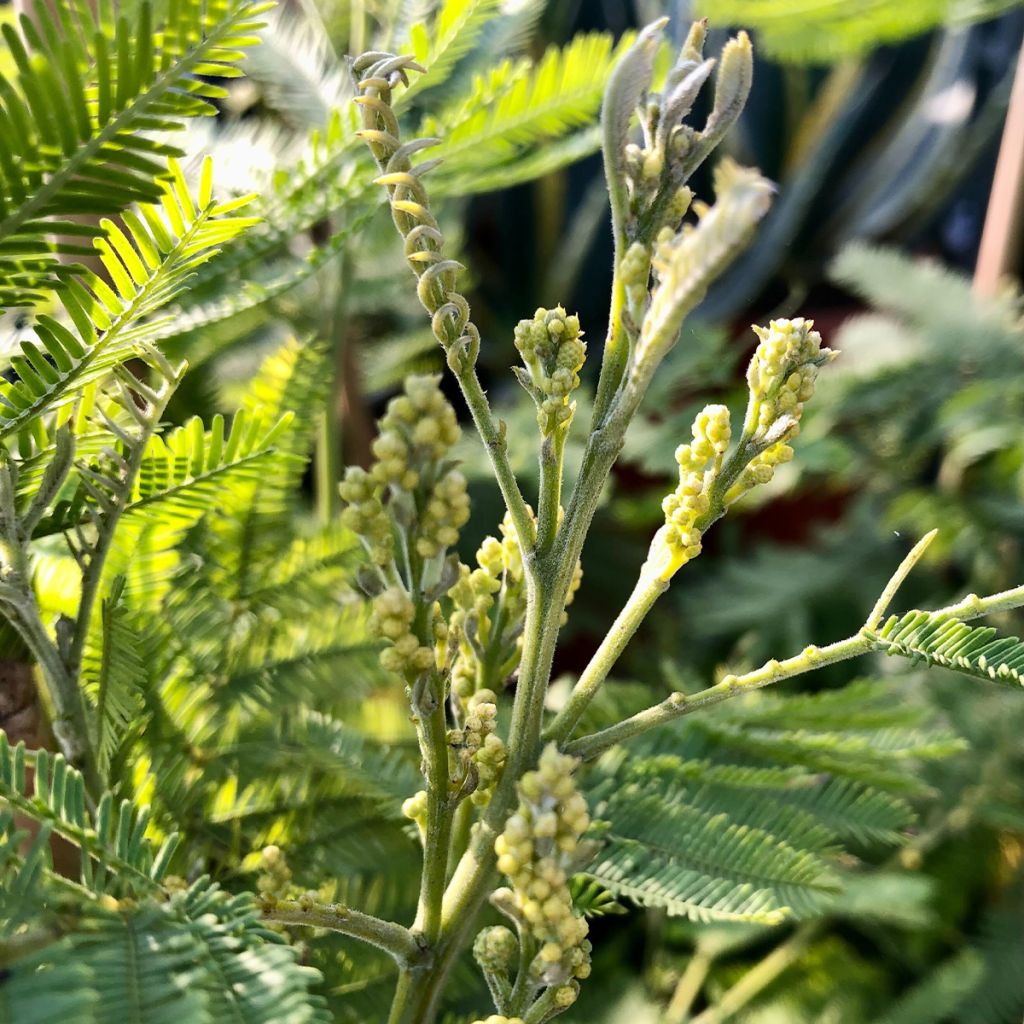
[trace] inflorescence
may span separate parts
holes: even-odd
[[[590,974],[590,947],[587,921],[575,913],[568,884],[583,836],[591,824],[585,799],[577,790],[573,776],[578,762],[551,744],[542,752],[537,769],[524,775],[519,784],[519,806],[495,842],[498,869],[508,877],[512,888],[496,890],[491,901],[517,924],[521,944],[528,941],[536,952],[528,967],[531,982],[537,987],[553,988],[556,1005],[566,1006],[576,999],[577,982]],[[484,942],[492,966],[499,966],[509,944],[501,932]]]
[[[515,345],[523,360],[526,370],[516,370],[519,380],[534,399],[538,409],[538,423],[543,437],[567,431],[575,411],[575,403],[570,403],[569,396],[580,384],[579,372],[585,360],[586,352],[578,317],[567,313],[559,306],[551,310],[538,307],[532,319],[520,320],[514,331]]]
[[[813,394],[819,368],[838,354],[823,346],[820,334],[813,330],[813,321],[799,318],[791,320],[772,320],[768,328],[753,327],[760,341],[748,368],[749,401],[744,426],[745,433],[759,450],[724,498],[727,505],[757,485],[769,482],[773,478],[775,466],[792,460],[793,450],[789,443],[798,435],[804,406]]]

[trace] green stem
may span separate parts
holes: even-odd
[[[886,585],[867,619],[865,623],[866,628],[873,630],[878,626],[900,587],[938,533],[938,529],[934,529],[922,537],[902,561]]]
[[[535,984],[530,977],[530,969],[537,952],[536,943],[531,934],[523,928],[519,928],[520,953],[518,968],[510,999],[510,1009],[509,1016],[515,1016],[522,1017],[533,999],[537,989]]]
[[[523,1012],[522,1017],[524,1024],[544,1024],[560,1012],[557,996],[558,987],[549,987],[543,993],[531,1006]]]
[[[0,603],[8,609],[9,619],[42,669],[42,681],[52,712],[51,726],[67,761],[81,772],[90,801],[97,802],[103,789],[103,784],[97,765],[90,736],[84,700],[74,677],[70,675],[56,647],[50,638],[40,617],[32,593],[19,592],[1,595]]]
[[[427,1024],[432,1021],[443,985],[454,962],[467,943],[479,913],[496,879],[494,843],[517,799],[516,782],[535,761],[539,744],[543,702],[570,574],[549,583],[552,575],[541,567],[527,571],[528,600],[522,660],[508,743],[509,758],[486,813],[471,835],[470,845],[460,860],[445,891],[441,916],[441,934],[435,946],[433,963],[427,970],[406,972],[401,976],[392,1006],[388,1024]]]
[[[473,821],[475,806],[467,797],[461,801],[455,812],[451,834],[449,864],[449,882],[451,872],[468,847]]]
[[[424,856],[417,916],[413,926],[413,931],[422,934],[429,947],[437,942],[440,934],[441,906],[447,876],[453,809],[449,784],[449,755],[445,706],[445,682],[437,671],[432,669],[424,691],[413,703],[426,780],[427,808],[423,847]],[[412,551],[412,585],[417,605],[413,629],[421,645],[433,645],[432,605],[423,598],[420,589],[423,567],[419,555]]]
[[[644,710],[617,724],[567,744],[566,751],[585,760],[593,759],[611,747],[697,710],[709,707],[739,695],[821,667],[866,653],[873,648],[873,641],[859,634],[823,648],[809,646],[801,654],[783,661],[772,660],[760,668],[740,676],[728,676],[718,684],[691,696],[678,692],[673,693],[659,704]]]
[[[427,814],[424,841],[424,857],[419,904],[414,930],[420,932],[429,944],[435,943],[440,935],[441,917],[441,904],[447,877],[453,813],[448,790],[448,761],[447,738],[443,698],[430,713],[422,719],[424,755],[427,766]]]
[[[541,448],[540,467],[540,480],[538,506],[537,551],[539,555],[544,555],[552,548],[558,530],[565,447],[568,429],[567,425],[556,428],[554,433],[544,438]]]
[[[628,354],[628,337],[623,319],[626,307],[626,292],[618,271],[621,260],[624,242],[616,235],[615,273],[612,286],[610,315],[591,424],[596,428],[606,419],[625,370]]]
[[[519,537],[519,542],[526,562],[533,548],[534,524],[507,456],[507,444],[505,424],[495,419],[474,367],[470,367],[456,372],[456,376],[477,430],[484,444],[510,517]]]
[[[676,692],[659,704],[644,710],[617,724],[567,744],[565,748],[567,752],[587,760],[593,759],[611,747],[697,710],[709,707],[734,697],[810,671],[879,649],[876,641],[871,634],[860,633],[822,648],[811,645],[798,655],[782,661],[772,660],[757,669],[739,676],[728,676],[719,683],[691,696]],[[939,610],[938,614],[945,614],[966,621],[985,615],[1024,606],[1024,585],[986,598],[980,598],[972,594],[955,604]]]
[[[296,925],[326,929],[360,939],[388,953],[403,967],[411,967],[425,962],[425,950],[411,931],[397,924],[362,913],[341,904],[322,904],[291,900],[282,900],[261,909],[264,920],[291,926]]]
[[[570,736],[593,698],[655,602],[668,589],[669,581],[642,571],[635,588],[607,634],[585,668],[565,705],[545,732],[545,738],[560,741]]]

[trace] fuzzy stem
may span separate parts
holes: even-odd
[[[435,943],[440,935],[441,917],[441,903],[446,883],[453,811],[448,792],[448,765],[447,734],[443,701],[439,701],[437,706],[421,720],[423,736],[424,755],[427,766],[427,816],[424,840],[424,857],[419,904],[414,930],[421,932],[428,943]]]
[[[0,607],[4,608],[11,622],[41,667],[44,687],[53,711],[52,725],[62,751],[69,762],[82,772],[90,800],[97,800],[103,787],[96,763],[84,701],[76,676],[69,668],[43,623],[32,586],[27,534],[17,514],[16,501],[15,470],[9,461],[0,466],[0,564],[4,563],[3,581],[0,585]]]
[[[412,931],[422,934],[427,945],[435,943],[440,935],[441,903],[446,882],[454,805],[449,792],[449,754],[445,705],[445,681],[438,672],[432,669],[427,680],[423,681],[423,691],[413,698],[413,712],[415,716],[426,783],[427,809],[423,847],[424,853],[417,915]],[[429,646],[433,644],[432,605],[421,595],[420,584],[423,573],[422,560],[411,544],[411,580],[417,603],[413,629],[421,645]],[[417,685],[413,683],[412,692],[417,695]]]
[[[871,632],[860,632],[856,635],[821,648],[811,645],[798,655],[782,661],[772,660],[757,669],[739,676],[728,676],[719,683],[691,696],[675,692],[659,704],[644,710],[617,724],[567,744],[564,750],[573,755],[590,761],[611,747],[697,710],[712,706],[734,697],[816,669],[879,649]],[[1024,606],[1024,585],[986,598],[970,595],[958,603],[939,610],[936,614],[945,614],[966,621],[985,615]]]
[[[544,438],[541,446],[537,538],[536,547],[538,554],[542,555],[549,551],[555,540],[558,528],[565,447],[568,427],[559,426],[553,433]]]
[[[648,572],[642,572],[632,593],[607,634],[585,668],[565,705],[545,732],[545,738],[560,741],[571,735],[593,698],[655,602],[668,588],[670,582]]]
[[[623,318],[626,307],[626,292],[618,270],[624,245],[617,231],[616,238],[615,272],[612,287],[610,316],[595,401],[592,424],[596,428],[604,421],[610,410],[613,398],[619,387],[627,363],[629,338]]]
[[[646,709],[617,724],[567,744],[564,750],[587,761],[595,758],[611,747],[690,713],[722,702],[738,695],[758,689],[829,664],[848,659],[869,652],[874,646],[872,639],[859,634],[823,648],[809,647],[798,655],[782,661],[772,660],[758,669],[740,676],[727,676],[723,681],[692,696],[676,692],[657,705]]]
[[[388,953],[404,968],[424,963],[425,951],[411,931],[397,924],[352,909],[341,904],[323,904],[313,903],[307,906],[302,901],[282,900],[262,909],[263,920],[291,926],[296,925],[326,929],[360,939]]]
[[[477,430],[484,444],[507,509],[518,536],[525,561],[533,546],[534,524],[507,456],[507,441],[504,423],[495,419],[474,367],[458,370],[455,374]]]
[[[877,627],[900,587],[938,533],[938,529],[934,529],[918,541],[900,564],[895,572],[886,585],[866,621],[865,627],[872,630]]]
[[[450,844],[448,882],[455,866],[468,847],[474,815],[475,806],[470,799],[466,798],[459,803],[454,815]]]

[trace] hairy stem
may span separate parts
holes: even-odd
[[[565,446],[568,431],[559,426],[554,433],[544,438],[541,448],[539,497],[538,502],[537,553],[542,555],[549,552],[555,540],[558,529]]]
[[[565,745],[566,752],[587,760],[595,758],[611,747],[683,716],[743,694],[813,670],[879,649],[876,640],[870,633],[860,632],[854,636],[821,648],[811,645],[798,655],[782,661],[772,660],[757,669],[739,676],[728,676],[716,685],[689,696],[678,692],[672,694],[659,704],[644,710],[617,724]],[[938,614],[946,614],[965,621],[1024,605],[1024,585],[986,598],[970,595],[958,603],[939,610]]]
[[[878,626],[900,587],[938,533],[938,529],[934,529],[918,541],[900,564],[895,572],[886,585],[866,621],[865,626],[869,629],[874,629]]]
[[[286,925],[306,926],[330,930],[362,940],[388,953],[404,968],[423,963],[426,957],[425,950],[411,931],[397,924],[352,909],[341,904],[322,904],[291,900],[282,900],[263,908],[262,915],[265,920]]]
[[[428,675],[412,685],[413,707],[426,783],[427,809],[423,847],[424,855],[417,915],[413,927],[414,932],[421,934],[428,945],[435,943],[440,935],[441,903],[446,882],[454,805],[451,799],[449,780],[449,758],[445,704],[445,680],[432,668]],[[419,589],[423,574],[422,558],[413,549],[410,582],[416,593],[416,612],[413,629],[420,644],[428,647],[433,644],[432,606]]]
[[[631,595],[581,675],[567,702],[545,732],[545,738],[561,741],[571,735],[593,698],[655,602],[668,588],[670,582],[652,574],[642,572]]]
[[[469,367],[456,372],[456,376],[477,430],[484,444],[507,509],[517,532],[525,560],[533,546],[534,524],[507,455],[507,442],[504,422],[495,419],[474,367]]]
[[[628,354],[628,336],[623,319],[626,303],[625,287],[620,278],[618,267],[621,259],[620,242],[617,236],[615,263],[616,269],[612,286],[610,314],[592,421],[594,427],[598,427],[606,419],[625,370]]]
[[[43,623],[33,589],[27,534],[17,514],[14,468],[6,461],[0,468],[0,563],[3,569],[0,585],[0,605],[42,669],[42,683],[53,712],[52,724],[61,749],[68,761],[82,772],[90,800],[98,800],[102,787],[88,724],[85,703],[75,675],[69,668]]]
[[[447,734],[443,700],[438,700],[436,706],[422,720],[424,755],[427,767],[427,815],[424,842],[424,858],[418,911],[414,930],[421,932],[428,943],[435,943],[440,935],[441,915],[441,903],[446,882],[453,813],[448,791],[448,765]]]

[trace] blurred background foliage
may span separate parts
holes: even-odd
[[[933,524],[942,532],[901,597],[908,608],[1011,586],[1024,578],[1024,324],[1016,295],[981,296],[971,285],[1024,28],[1024,11],[1011,0],[801,0],[703,0],[485,0],[459,5],[448,35],[410,37],[428,70],[403,97],[404,117],[440,142],[431,182],[445,229],[471,274],[474,315],[484,335],[480,372],[507,424],[516,467],[529,482],[533,422],[510,375],[512,326],[540,304],[579,310],[596,367],[611,275],[611,243],[595,121],[606,77],[626,34],[664,12],[678,41],[692,16],[708,16],[713,38],[736,26],[751,29],[759,57],[751,103],[726,149],[778,182],[778,199],[751,247],[711,293],[658,377],[584,552],[584,574],[557,669],[576,672],[621,605],[641,561],[695,408],[709,399],[735,404],[753,338],[744,325],[776,313],[811,316],[841,357],[822,378],[793,462],[766,493],[728,518],[650,617],[596,715],[650,703],[653,696],[855,632],[899,558]],[[352,86],[345,54],[399,45],[441,5],[433,0],[289,0],[279,6],[216,119],[188,129],[186,148],[214,155],[222,191],[257,191],[263,224],[199,276],[161,342],[193,367],[167,414],[175,422],[244,404],[256,389],[282,408],[322,409],[290,434],[295,453],[315,452],[306,477],[287,465],[249,495],[251,516],[229,510],[187,534],[176,593],[156,595],[170,634],[189,635],[149,716],[148,762],[123,764],[124,781],[193,823],[209,864],[229,885],[251,885],[259,846],[280,841],[302,886],[341,872],[339,897],[384,916],[410,917],[418,852],[397,808],[417,786],[402,695],[380,675],[351,591],[354,544],[330,524],[341,466],[367,462],[373,418],[406,372],[442,367],[350,121]],[[595,971],[567,1022],[783,1024],[1017,1024],[1024,1012],[1024,713],[1020,701],[943,674],[861,664],[816,673],[803,688],[826,697],[857,674],[870,676],[857,709],[839,699],[779,710],[767,699],[662,737],[648,754],[684,751],[745,766],[760,763],[751,751],[730,747],[730,729],[777,729],[806,738],[858,728],[865,743],[819,773],[841,779],[870,760],[871,744],[895,743],[905,713],[960,739],[937,757],[907,741],[927,764],[907,797],[922,813],[906,847],[868,835],[846,856],[865,882],[796,926],[694,924],[653,909],[624,916],[606,894],[594,894]],[[392,981],[386,960],[334,936],[312,949],[339,1021],[379,1020]],[[499,521],[499,499],[473,437],[461,450],[475,504],[462,559]],[[210,571],[240,532],[250,539],[255,581],[242,593],[237,565]],[[466,965],[455,980],[452,1022],[481,1002],[480,983]],[[10,309],[0,324],[3,349],[31,330],[31,317]],[[313,600],[324,609],[298,633],[283,631]]]

